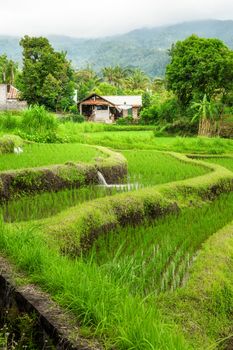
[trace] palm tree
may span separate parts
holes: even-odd
[[[131,75],[127,78],[126,77],[125,83],[126,87],[130,89],[131,90],[145,90],[149,87],[150,83],[150,79],[149,78],[144,72],[139,69],[135,69]]]
[[[198,102],[193,102],[192,106],[191,107],[192,109],[196,109],[197,111],[193,118],[192,119],[192,123],[199,119],[199,124],[198,135],[201,136],[211,136],[216,135],[217,129],[218,129],[218,125],[217,121],[218,113],[217,108],[215,103],[207,98],[206,94],[205,93],[202,100]]]
[[[121,67],[120,65],[116,65],[115,67],[110,66],[108,67],[104,67],[102,70],[102,74],[104,78],[104,80],[111,84],[111,85],[115,86],[119,88],[120,87],[124,84],[124,80],[128,77],[131,72],[131,69],[127,67]]]

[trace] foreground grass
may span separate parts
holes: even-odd
[[[209,171],[203,167],[194,164],[182,162],[168,154],[166,154],[152,150],[143,151],[139,150],[128,150],[121,153],[127,158],[128,164],[129,182],[137,182],[141,184],[146,186],[153,185],[175,181],[202,175]]]
[[[90,162],[96,157],[104,157],[103,153],[93,147],[90,147],[86,145],[76,144],[28,144],[23,147],[23,153],[19,154],[8,154],[0,155],[0,171],[5,170],[35,167],[50,165],[55,164],[61,164],[69,161],[78,162]]]
[[[111,282],[96,265],[84,263],[81,259],[70,260],[53,249],[48,247],[38,232],[33,228],[26,230],[11,230],[2,224],[0,231],[0,251],[8,256],[20,270],[27,272],[31,282],[37,283],[50,293],[59,304],[73,311],[86,333],[90,332],[100,339],[106,348],[151,350],[152,349],[189,349],[182,335],[173,323],[165,323],[162,317],[154,305],[149,305],[138,296],[131,296],[127,288],[123,288]]]

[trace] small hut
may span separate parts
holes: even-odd
[[[27,102],[25,101],[20,100],[20,91],[16,88],[13,86],[9,84],[0,84],[0,110],[22,110],[27,108]]]
[[[85,116],[88,120],[97,122],[101,122],[110,123],[121,117],[125,117],[130,116],[137,120],[139,115],[139,111],[142,106],[142,96],[101,96],[96,94],[92,94],[78,103],[78,107],[81,114]]]

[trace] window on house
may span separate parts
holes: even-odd
[[[101,105],[96,107],[98,111],[99,110],[108,110],[108,106],[104,105]]]
[[[132,112],[132,108],[128,109],[128,116],[131,117],[132,117],[133,113]]]

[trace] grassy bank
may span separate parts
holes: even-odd
[[[173,291],[184,283],[188,272],[197,251],[208,237],[233,220],[233,192],[227,195],[223,195],[212,203],[206,204],[199,208],[184,208],[181,213],[167,216],[154,223],[148,223],[144,226],[135,227],[129,226],[111,232],[98,238],[89,254],[89,258],[98,264],[103,271],[108,275],[110,279],[120,284],[122,287],[127,286],[133,294],[147,295],[148,294],[157,294],[169,290]]]
[[[233,140],[217,138],[193,137],[155,137],[153,130],[138,130],[134,127],[129,128],[129,130],[125,132],[124,127],[119,127],[114,125],[110,127],[109,131],[98,126],[92,126],[93,130],[98,129],[98,131],[93,132],[90,126],[85,127],[74,126],[70,123],[59,125],[58,132],[59,137],[64,138],[69,142],[75,142],[96,145],[100,145],[117,149],[154,149],[162,151],[185,152],[218,154],[227,153],[233,153]]]

